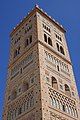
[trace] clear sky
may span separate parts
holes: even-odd
[[[76,79],[77,86],[79,94],[80,94],[80,52],[79,54],[80,50],[80,0],[0,0],[0,42],[1,40],[0,47],[0,120],[2,120],[1,115],[2,117],[2,110],[3,106],[5,89],[6,83],[7,70],[9,55],[9,50],[10,40],[9,36],[11,31],[17,24],[18,23],[22,20],[24,16],[26,16],[29,11],[37,4],[45,11],[57,21],[65,27],[67,31],[66,36],[69,49],[71,58],[73,64],[74,72]]]

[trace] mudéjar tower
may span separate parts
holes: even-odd
[[[70,58],[65,36],[65,29],[57,22],[49,16],[41,9],[36,5],[34,9],[20,22],[20,24],[16,26],[13,30],[10,35],[11,39],[10,48],[10,56],[8,69],[8,73],[6,89],[5,98],[3,117],[3,120],[80,120],[79,113],[79,98],[74,77],[72,65]]]

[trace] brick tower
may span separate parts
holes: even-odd
[[[15,29],[14,28],[10,35],[11,39],[10,48],[10,56],[8,70],[8,75],[6,88],[5,99],[4,109],[3,116],[3,120],[80,120],[79,115],[79,99],[76,86],[73,72],[72,65],[70,58],[69,53],[66,42],[65,34],[65,30],[59,23],[54,20],[49,16],[41,9],[36,5],[34,9],[21,21],[19,25],[17,25]]]

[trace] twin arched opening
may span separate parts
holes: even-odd
[[[44,41],[50,45],[51,47],[52,45],[52,41],[50,37],[48,37],[45,33],[44,36]]]

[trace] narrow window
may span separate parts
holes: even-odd
[[[46,28],[47,30],[48,32],[48,27]]]
[[[65,91],[66,95],[71,96],[70,89],[68,85],[66,83],[65,86]]]
[[[65,55],[64,50],[62,46],[60,46],[60,52],[64,55]]]
[[[56,37],[59,39],[59,36]]]
[[[20,46],[17,51],[18,53],[16,54],[20,54]]]
[[[62,38],[60,36],[60,41],[62,41]]]
[[[75,116],[74,108],[72,106],[72,116]]]
[[[57,70],[60,71],[58,64],[57,66]]]
[[[58,89],[58,86],[56,78],[52,76],[52,87],[56,89]]]
[[[52,41],[50,37],[48,37],[48,44],[52,46]]]
[[[44,40],[47,44],[47,36],[48,35],[44,34]]]
[[[60,106],[60,105],[58,100],[56,100],[56,105],[59,110]]]
[[[32,41],[32,34],[30,37],[30,44]]]
[[[65,105],[65,109],[66,113],[69,113],[68,107],[69,106]]]
[[[65,105],[63,103],[63,107],[62,105],[63,108],[64,113],[65,111]]]
[[[56,43],[57,49],[59,52],[59,45],[60,44]]]
[[[52,32],[50,30],[49,28],[49,32]]]
[[[61,100],[60,103],[60,110],[63,110],[63,106]]]
[[[78,119],[78,114],[76,108],[75,111],[75,115]]]
[[[15,50],[14,53],[14,59],[17,55],[17,50]]]
[[[57,39],[57,34],[55,34],[55,35]]]
[[[23,71],[21,67],[20,71],[21,75]]]
[[[72,113],[70,105],[68,108],[69,109],[69,113],[71,116]]]
[[[25,42],[25,46],[26,48],[29,44],[29,42],[27,38]]]
[[[56,101],[54,97],[52,100],[52,106],[56,108]]]
[[[46,25],[44,27],[46,30]]]

